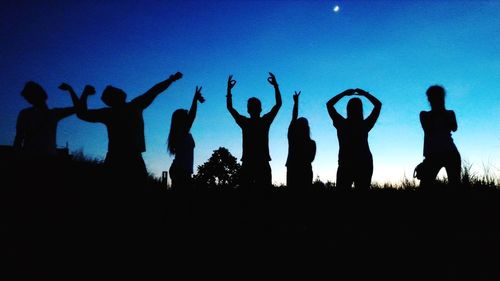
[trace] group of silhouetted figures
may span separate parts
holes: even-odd
[[[79,98],[70,85],[63,83],[58,88],[69,93],[73,103],[72,107],[50,109],[46,103],[47,95],[44,89],[34,81],[27,82],[21,94],[32,106],[21,111],[18,116],[14,146],[34,156],[50,157],[56,155],[56,134],[58,121],[75,113],[82,121],[103,123],[107,127],[108,141],[108,149],[104,163],[110,174],[133,180],[141,180],[148,176],[142,154],[145,150],[143,111],[164,91],[174,82],[183,77],[178,71],[165,80],[155,85],[145,93],[128,102],[126,93],[121,89],[107,85],[102,94],[101,99],[107,107],[96,109],[87,109],[87,97],[96,93],[92,86],[87,85]],[[330,99],[325,105],[337,131],[339,146],[338,165],[336,187],[343,188],[369,189],[373,171],[373,160],[368,141],[368,134],[375,124],[380,114],[382,103],[374,96],[362,89],[348,89]],[[243,116],[234,109],[232,103],[232,90],[236,84],[231,75],[228,79],[226,101],[228,110],[242,131],[242,163],[239,188],[251,190],[264,189],[272,186],[269,146],[269,133],[270,127],[282,104],[281,92],[275,76],[270,72],[267,80],[274,88],[276,103],[268,113],[261,115],[262,109],[260,100],[254,97],[248,98],[247,111],[250,117]],[[418,167],[417,177],[421,180],[421,186],[429,186],[433,184],[440,169],[445,166],[450,184],[460,183],[461,159],[450,133],[457,130],[457,122],[454,112],[445,108],[445,89],[440,86],[430,86],[426,94],[432,110],[420,112],[420,120],[424,133],[424,160]],[[196,117],[198,102],[203,103],[202,88],[197,86],[190,110],[177,109],[172,116],[167,148],[174,159],[169,170],[173,189],[191,188],[192,180],[195,142],[190,130]],[[312,185],[313,177],[312,164],[316,154],[316,143],[310,137],[310,127],[306,118],[298,116],[300,90],[293,95],[293,105],[292,118],[288,129],[287,186],[292,189],[306,188]],[[364,118],[362,100],[357,97],[351,98],[347,105],[347,118],[338,113],[335,107],[338,101],[347,96],[364,96],[375,106],[368,117]]]

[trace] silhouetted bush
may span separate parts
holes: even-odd
[[[216,150],[214,150],[212,155],[208,160],[208,161],[198,167],[197,173],[194,177],[195,184],[199,188],[216,188],[221,189],[236,188],[239,180],[239,175],[241,167],[236,158],[231,154],[227,148],[221,147]]]

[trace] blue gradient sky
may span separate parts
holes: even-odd
[[[443,84],[448,92],[447,107],[456,111],[459,127],[453,137],[463,157],[481,171],[484,164],[498,174],[500,166],[500,35],[500,1],[203,1],[12,1],[2,4],[0,11],[0,105],[0,144],[11,144],[14,138],[17,113],[27,105],[19,94],[25,82],[31,80],[39,82],[49,93],[49,107],[68,106],[71,98],[56,88],[63,81],[72,84],[79,93],[86,83],[96,86],[98,95],[90,99],[89,108],[104,107],[99,98],[101,91],[109,84],[124,89],[131,99],[177,70],[185,75],[154,102],[144,113],[147,151],[144,155],[148,168],[157,175],[170,166],[172,159],[166,152],[166,141],[172,112],[178,108],[188,108],[196,85],[202,85],[206,102],[200,106],[192,132],[196,142],[195,165],[204,163],[215,149],[225,145],[236,157],[241,158],[241,131],[225,108],[225,91],[227,75],[232,73],[238,82],[234,90],[234,107],[246,115],[246,100],[252,96],[260,97],[265,112],[274,104],[273,88],[266,81],[268,70],[276,74],[283,96],[283,106],[271,128],[270,145],[274,182],[285,182],[287,146],[286,132],[291,116],[293,90],[302,90],[300,115],[309,119],[313,139],[317,141],[318,153],[313,164],[314,174],[324,180],[334,180],[337,167],[338,141],[324,104],[330,97],[347,88],[364,88],[383,101],[382,113],[369,138],[375,166],[373,179],[377,181],[397,181],[411,174],[415,165],[422,160],[423,133],[418,120],[419,111],[428,109],[424,91],[432,84]],[[83,122],[73,116],[59,123],[58,144],[63,147],[67,141],[71,150],[83,149],[84,153],[94,157],[104,157],[108,143],[104,125]],[[337,106],[344,114],[347,99]],[[340,12],[333,14],[332,7],[340,4]],[[372,106],[364,99],[366,115]]]

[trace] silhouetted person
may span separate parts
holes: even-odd
[[[237,124],[242,128],[243,142],[243,146],[242,165],[240,177],[241,187],[246,188],[253,186],[264,189],[272,186],[272,176],[269,161],[271,160],[269,152],[269,129],[282,104],[281,96],[278,84],[274,75],[269,72],[268,82],[274,87],[276,103],[270,111],[261,117],[260,115],[262,110],[260,100],[254,97],[248,99],[247,108],[250,118],[241,115],[233,108],[231,91],[237,82],[232,79],[232,75],[229,75],[227,89],[227,107]]]
[[[203,103],[204,99],[201,93],[201,88],[197,86],[190,110],[180,109],[176,110],[172,115],[171,124],[168,140],[168,152],[175,157],[169,170],[171,181],[172,179],[172,188],[175,190],[183,187],[189,191],[192,187],[191,176],[193,172],[194,151],[195,143],[190,131],[191,128],[196,117],[198,102]]]
[[[344,189],[350,188],[354,182],[355,189],[366,190],[370,187],[373,170],[373,161],[368,142],[368,134],[375,124],[380,114],[382,104],[379,100],[367,92],[361,89],[349,89],[332,98],[327,103],[328,112],[336,129],[339,142],[339,165],[337,173],[337,187]],[[334,106],[341,98],[356,94],[366,97],[375,107],[368,117],[364,120],[362,103],[361,99],[357,98],[350,99],[347,105],[347,118],[342,117],[336,110]]]
[[[18,116],[16,128],[16,134],[14,142],[14,147],[32,155],[45,156],[57,156],[56,142],[57,126],[59,121],[75,113],[76,111],[75,107],[57,108],[50,109],[46,103],[48,96],[44,89],[38,84],[32,81],[28,81],[25,85],[20,95],[32,106],[21,111]],[[74,104],[79,99],[75,94],[70,94]]]
[[[305,117],[298,118],[298,108],[300,92],[293,94],[294,104],[292,114],[292,118],[288,130],[288,142],[289,146],[288,155],[286,163],[287,169],[287,187],[293,190],[308,188],[312,185],[313,175],[311,162],[315,159],[316,150],[316,144],[310,137],[310,130],[308,121]]]
[[[122,90],[111,86],[107,86],[102,93],[101,100],[109,107],[89,110],[87,107],[87,97],[95,93],[94,87],[86,86],[80,98],[78,106],[77,116],[81,119],[90,122],[98,122],[102,123],[106,126],[108,135],[108,151],[105,159],[105,163],[111,174],[118,177],[118,179],[124,179],[142,180],[147,176],[147,172],[144,161],[141,154],[146,150],[145,145],[144,131],[143,110],[149,106],[159,94],[166,90],[172,83],[182,77],[182,73],[178,72],[165,80],[155,85],[145,93],[135,98],[129,102],[126,102],[126,93]]]
[[[424,133],[424,147],[423,154],[425,158],[424,162],[423,177],[420,183],[422,187],[427,187],[433,184],[440,169],[444,167],[447,173],[449,183],[455,186],[460,183],[461,163],[461,157],[455,145],[451,136],[451,132],[457,131],[457,123],[454,111],[445,109],[445,88],[435,85],[428,88],[426,94],[431,107],[431,111],[424,111],[420,112],[420,120]]]

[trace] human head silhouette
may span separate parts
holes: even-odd
[[[357,98],[353,98],[351,99],[350,99],[347,105],[347,118],[350,120],[363,120],[363,108],[361,99]]]
[[[261,102],[258,98],[254,97],[250,98],[249,97],[247,104],[247,110],[251,117],[253,118],[260,117],[261,112],[262,110],[261,106]]]
[[[104,90],[102,94],[101,99],[106,105],[112,107],[121,105],[125,104],[126,100],[126,93],[122,90],[118,88],[108,85]]]
[[[293,136],[297,139],[304,140],[310,139],[310,129],[307,118],[301,117],[297,119],[295,125],[295,136]]]
[[[32,81],[28,81],[21,92],[21,96],[29,103],[36,107],[43,106],[44,106],[48,97],[47,94],[43,88],[37,83]]]
[[[175,154],[176,147],[181,138],[188,133],[188,111],[184,109],[177,109],[172,115],[171,121],[171,125],[169,134],[168,139],[168,146],[167,148],[170,154]]]
[[[442,86],[436,85],[432,85],[434,86],[429,87],[426,92],[427,98],[430,104],[432,110],[444,110],[445,108],[445,90]]]

